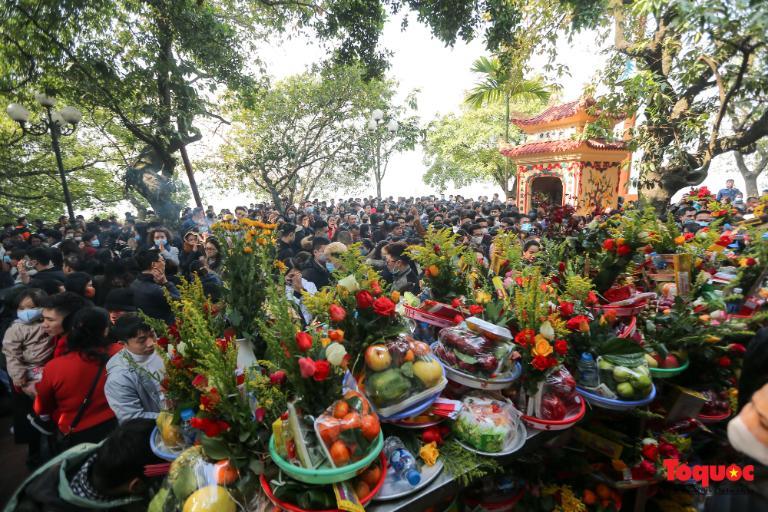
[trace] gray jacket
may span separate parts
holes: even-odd
[[[136,418],[156,419],[161,409],[161,402],[158,382],[163,378],[162,374],[157,376],[157,380],[151,377],[148,371],[140,368],[131,360],[128,351],[124,349],[111,357],[106,366],[107,376],[105,387],[105,394],[110,407],[120,423]]]

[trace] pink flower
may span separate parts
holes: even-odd
[[[316,369],[316,365],[314,361],[310,358],[306,357],[298,358],[299,369],[300,367],[300,373],[303,378],[308,378],[312,377],[315,373]]]

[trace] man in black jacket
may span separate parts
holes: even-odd
[[[325,253],[325,247],[330,244],[330,240],[326,238],[317,236],[313,239],[312,248],[313,258],[302,272],[302,277],[308,281],[312,282],[318,290],[330,284],[331,280],[331,272],[326,268],[327,260],[327,256]]]
[[[41,281],[48,281],[55,280],[63,283],[66,279],[65,273],[60,269],[54,267],[51,256],[51,250],[43,247],[37,247],[30,250],[28,254],[29,261],[36,271],[33,277],[25,272],[21,266],[19,268],[20,275],[23,283],[28,284],[31,278]]]
[[[141,250],[135,257],[138,266],[142,273],[138,275],[130,287],[133,291],[135,306],[150,317],[164,320],[168,324],[172,324],[175,319],[164,293],[166,289],[172,298],[177,299],[181,296],[174,284],[168,281],[165,274],[165,261],[157,249]]]
[[[281,261],[285,261],[289,258],[292,258],[295,254],[294,245],[296,234],[296,226],[291,223],[285,223],[279,228],[280,238],[278,242],[277,259]]]

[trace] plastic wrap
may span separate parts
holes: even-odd
[[[511,342],[513,337],[509,329],[497,325],[477,317],[470,317],[465,320],[468,329],[483,336],[487,339],[495,342],[504,341]]]
[[[431,398],[436,398],[447,384],[442,365],[433,355],[429,346],[408,336],[404,336],[387,342],[369,346],[365,352],[365,376],[362,383],[365,393],[382,417],[389,417]]]
[[[512,362],[510,357],[514,348],[514,344],[507,341],[496,341],[466,329],[458,327],[442,329],[439,334],[439,341],[435,347],[435,355],[441,359],[447,365],[467,373],[485,378],[491,378],[507,372],[511,369]]]
[[[464,397],[462,410],[457,419],[453,424],[453,430],[459,439],[476,449],[483,452],[494,453],[502,452],[506,446],[512,444],[519,433],[518,424],[520,420],[520,414],[510,402],[479,393],[472,393]]]
[[[147,510],[151,512],[182,512],[212,510],[219,512],[234,512],[238,510],[244,510],[258,490],[258,478],[246,468],[239,470],[228,460],[214,461],[205,457],[201,446],[195,446],[184,451],[172,463],[167,477],[161,488],[152,499]]]
[[[314,421],[314,429],[319,439],[326,457],[332,467],[342,467],[358,461],[368,456],[374,443],[379,436],[381,430],[378,417],[371,407],[367,399],[357,391],[350,390]]]
[[[581,399],[576,390],[576,380],[564,366],[558,366],[549,371],[539,385],[538,392],[531,396],[521,393],[521,408],[527,415],[549,421],[561,421],[580,413],[581,405]]]
[[[652,381],[649,367],[643,355],[626,355],[622,356],[601,356],[597,358],[597,365],[599,372],[600,385],[598,386],[597,393],[607,398],[623,400],[640,400],[648,396],[652,389]]]

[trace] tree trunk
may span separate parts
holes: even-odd
[[[743,179],[744,177],[746,192],[745,190],[746,197],[759,197],[757,181],[758,181],[758,175],[753,173],[742,173]]]
[[[739,151],[734,151],[734,158],[740,173],[745,180],[746,192],[746,197],[759,197],[758,192],[757,180],[768,166],[768,152],[758,149],[757,155],[761,158],[756,159],[754,168],[750,169],[746,164],[743,153]]]

